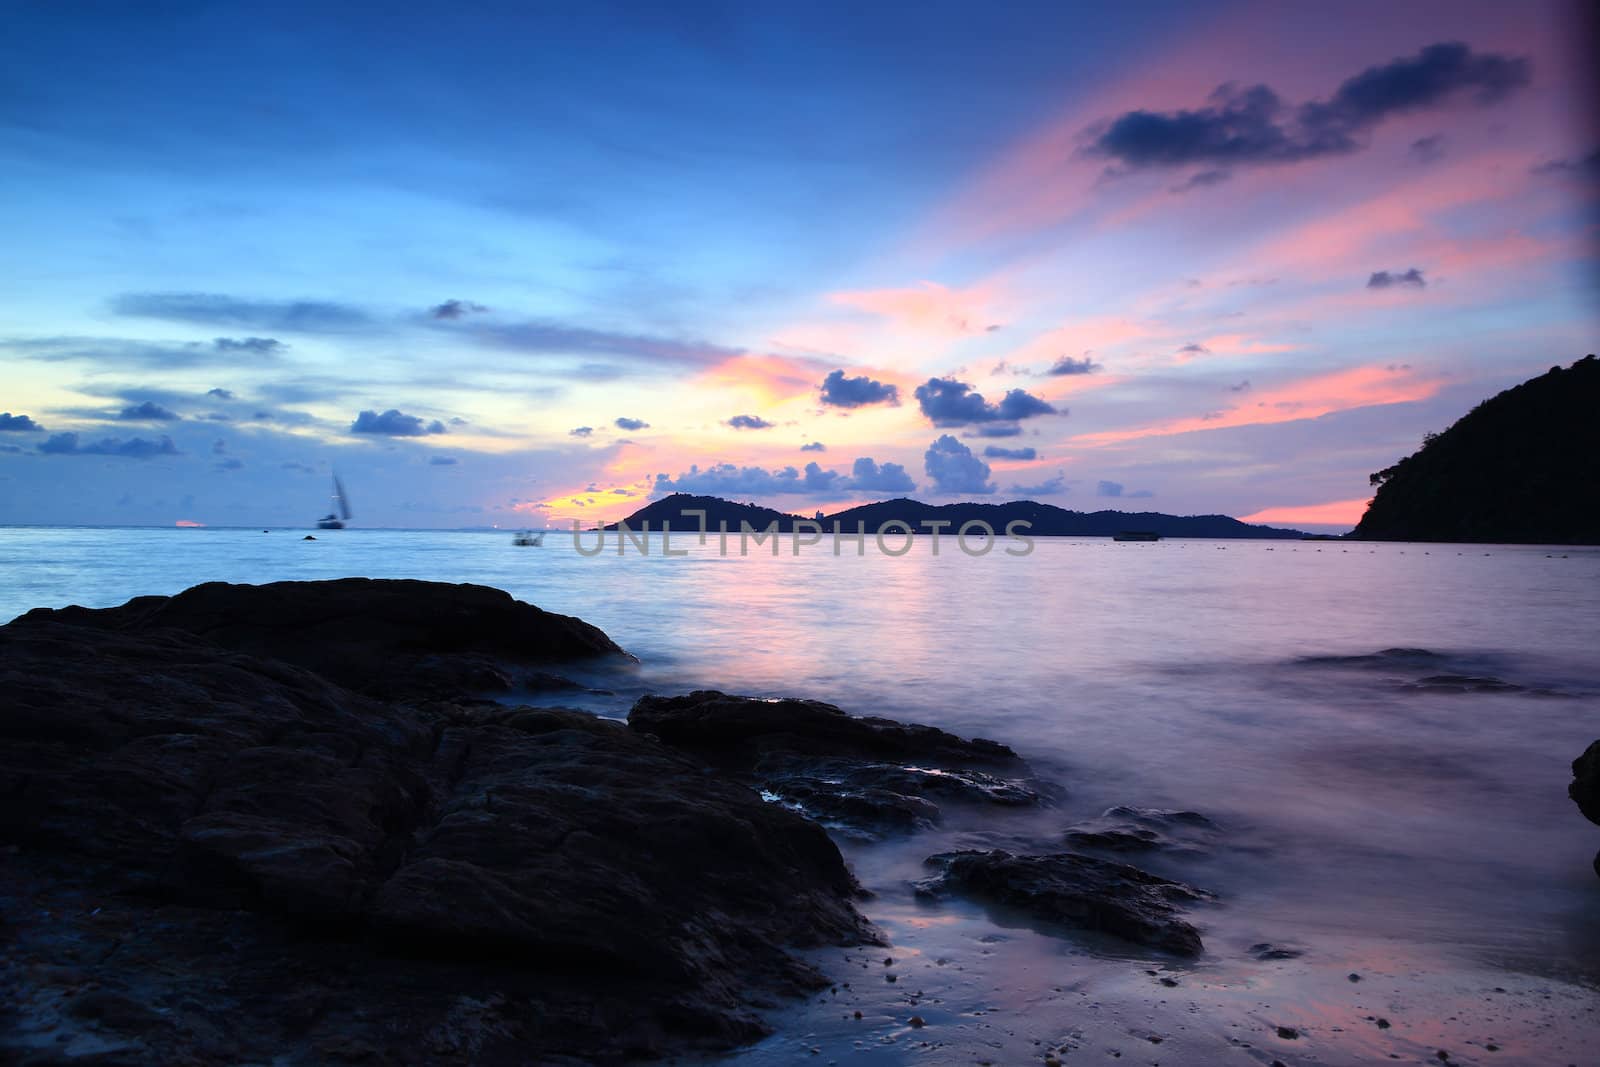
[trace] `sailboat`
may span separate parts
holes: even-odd
[[[317,521],[317,529],[332,530],[344,529],[346,522],[352,517],[346,494],[340,481],[335,473],[333,477],[334,492],[332,497],[333,507],[330,513]]]

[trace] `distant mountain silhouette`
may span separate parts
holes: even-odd
[[[1600,544],[1600,361],[1592,354],[1564,370],[1559,367],[1482,402],[1443,433],[1427,435],[1420,450],[1370,477],[1378,492],[1352,536],[1372,540],[1572,544]]]
[[[853,507],[821,518],[822,529],[831,532],[836,521],[841,531],[855,533],[859,522],[867,534],[876,534],[884,524],[900,520],[917,532],[927,532],[924,522],[946,522],[945,531],[953,533],[968,521],[981,520],[1002,535],[1009,523],[1021,519],[1033,524],[1025,532],[1031,536],[1111,536],[1126,530],[1152,531],[1164,537],[1294,539],[1307,536],[1300,531],[1253,525],[1222,515],[1181,517],[1151,512],[1126,513],[1117,511],[1078,512],[1036,502],[930,504],[903,498]],[[751,504],[740,504],[714,497],[674,494],[639,509],[622,522],[631,529],[659,530],[666,521],[674,531],[699,530],[699,517],[683,514],[690,510],[706,511],[706,529],[716,531],[723,522],[729,531],[738,531],[742,520],[758,531],[777,521],[780,532],[789,533],[802,517]],[[619,524],[611,524],[606,529],[615,531]]]

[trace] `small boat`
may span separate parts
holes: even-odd
[[[333,477],[334,492],[332,497],[333,505],[330,513],[317,521],[317,529],[334,530],[344,529],[347,521],[352,517],[347,497],[340,481],[335,473]]]
[[[518,531],[514,536],[513,545],[520,546],[541,547],[544,537],[544,531],[536,534],[528,530]]]
[[[1114,535],[1113,540],[1117,542],[1155,542],[1161,539],[1159,533],[1152,531],[1145,531],[1125,530]]]

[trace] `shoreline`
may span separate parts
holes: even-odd
[[[935,874],[925,857],[952,850],[1060,855],[1062,827],[1079,826],[1083,839],[1066,850],[1118,865],[1090,869],[1100,879],[1130,864],[1201,888],[1236,886],[1240,870],[1268,872],[1284,860],[1250,827],[1176,811],[1096,816],[1084,810],[1081,787],[1025,762],[1028,756],[924,727],[848,716],[809,700],[771,701],[697,694],[634,705],[634,727],[605,728],[601,736],[643,731],[740,788],[772,792],[763,810],[798,808],[821,819],[848,869],[870,894],[851,905],[868,925],[856,934],[881,945],[801,949],[802,970],[769,973],[816,974],[775,999],[751,985],[725,1005],[751,997],[758,1010],[736,1025],[772,1027],[771,1036],[710,1057],[669,1041],[654,1050],[682,1062],[779,1063],[800,1054],[827,1062],[885,1064],[913,1054],[930,1062],[1069,1062],[1094,1054],[1172,1063],[1269,1062],[1357,1063],[1379,1053],[1421,1063],[1444,1049],[1452,1063],[1551,1061],[1600,1037],[1590,979],[1529,975],[1513,964],[1497,968],[1428,941],[1289,928],[1236,887],[1209,900],[1183,897],[1173,921],[1194,922],[1206,945],[1192,961],[1018,911],[1015,902],[985,903],[962,888],[921,895],[911,887]],[[64,1011],[74,995],[106,1004],[85,970],[33,973],[28,1043],[36,1056],[87,1054],[106,1028],[149,1017],[127,1007]],[[411,700],[437,682],[440,696],[517,669],[513,645],[488,658],[446,651],[427,667],[431,681],[388,676],[383,648],[355,645],[358,654],[333,668],[358,681],[357,667],[394,697]],[[519,728],[570,733],[579,722],[552,707],[526,709],[479,704],[448,713],[446,729]],[[484,1013],[489,996],[467,1027],[482,1054],[514,1013],[501,1006]],[[1127,916],[1128,898],[1096,881],[1078,889],[1051,888],[1052,900],[1097,900]],[[158,604],[134,614],[79,611],[73,626],[104,617],[129,635],[170,607]],[[776,741],[765,716],[777,707],[788,735],[795,721],[815,722],[818,732]],[[260,634],[219,631],[209,622],[211,638],[259,652]],[[558,703],[566,689],[541,665],[540,702]],[[493,788],[465,809],[493,817]],[[817,993],[787,999],[810,981],[823,981]],[[0,627],[0,653],[20,628]],[[29,856],[37,845],[11,845],[10,857]],[[1482,1027],[1464,1021],[1469,1012],[1489,1013]],[[733,991],[756,977],[735,971]],[[37,882],[27,897],[56,892]],[[293,641],[278,653],[304,656]],[[185,618],[216,619],[211,608]],[[141,671],[168,669],[145,659]],[[23,634],[41,621],[19,620]]]

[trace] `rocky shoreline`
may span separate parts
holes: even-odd
[[[0,681],[9,697],[0,722],[0,831],[4,985],[0,1048],[19,1063],[616,1062],[732,1048],[767,1033],[764,1012],[831,980],[796,953],[814,946],[871,946],[881,939],[861,910],[864,894],[829,833],[860,842],[917,834],[957,807],[1048,807],[1052,793],[1010,747],[801,700],[762,700],[710,691],[639,699],[626,724],[567,709],[505,706],[484,694],[560,686],[553,667],[628,655],[598,629],[477,586],[349,579],[249,587],[216,583],[108,609],[35,610],[0,629]],[[964,894],[1051,932],[1095,931],[1156,955],[1195,956],[1203,946],[1187,912],[1210,894],[1127,865],[1130,853],[1166,845],[1156,826],[1201,815],[1133,812],[1024,851],[931,856],[927,899]]]

